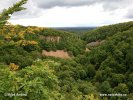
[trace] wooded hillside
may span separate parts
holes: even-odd
[[[132,100],[133,98],[133,22],[120,23],[118,24],[100,27],[89,31],[81,35],[69,32],[47,28],[42,27],[28,26],[15,25],[7,24],[8,19],[11,17],[8,15],[13,13],[13,12],[22,10],[25,8],[21,8],[21,5],[25,4],[27,0],[22,0],[12,7],[4,11],[0,16],[0,80],[0,100]],[[60,56],[60,52],[65,53],[68,58],[66,59]],[[123,96],[108,96],[108,94],[118,94]],[[54,53],[57,55],[56,56],[52,56],[51,52]],[[107,94],[106,96],[101,96],[101,94]]]

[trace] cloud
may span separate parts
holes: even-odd
[[[70,7],[77,6],[90,5],[94,3],[94,0],[36,0],[38,1],[34,1],[32,2],[36,3],[37,6],[41,8],[47,9],[48,8],[57,7],[55,6],[64,7]]]
[[[32,0],[32,2],[36,4],[39,8],[46,9],[47,9],[58,6],[61,7],[67,7],[82,6],[88,6],[96,4],[103,4],[103,8],[106,10],[113,10],[115,9],[124,7],[130,4],[131,2],[132,4],[132,0],[35,0],[37,1]]]
[[[129,9],[128,12],[127,12],[125,17],[131,19],[133,19],[133,8],[131,9]]]
[[[35,2],[32,1],[34,0],[28,0],[27,4],[23,5],[26,9],[27,8],[28,9],[19,12],[15,12],[11,18],[11,19],[15,19],[28,18],[32,18],[37,17],[41,15],[43,11],[44,10],[36,6]],[[6,9],[12,6],[14,6],[12,5],[16,3],[17,2],[21,0],[0,0],[0,12],[2,12],[4,8],[5,9]]]
[[[33,18],[41,16],[41,15],[43,11],[43,9],[37,7],[35,3],[31,0],[28,0],[27,4],[24,5],[25,9],[26,7],[27,9],[19,12],[15,12],[13,15],[12,19],[17,19],[22,18],[20,19],[25,18]]]
[[[20,0],[0,0],[0,12],[4,9],[5,9],[11,6],[18,1]]]
[[[45,10],[50,9],[56,7],[71,7],[86,6],[91,6],[96,4],[100,4],[101,6],[101,3],[105,11],[109,11],[123,8],[129,6],[131,4],[133,4],[132,0],[28,0],[28,3],[24,6],[28,9],[27,10],[15,13],[13,17],[11,18],[15,18],[14,19],[22,17],[23,18],[29,18],[36,17],[40,16],[43,12]],[[9,7],[10,6],[14,3],[18,1],[21,1],[19,0],[0,0],[0,11],[5,8]]]
[[[116,23],[121,22],[123,14],[124,10],[119,10],[118,12],[122,12],[121,13],[117,13],[117,11],[115,13],[110,15],[110,13],[104,11],[102,5],[96,4],[97,5],[90,6],[86,6],[72,7],[68,8],[64,7],[56,7],[49,9],[45,11],[44,12],[40,17],[33,18],[21,19],[15,20],[11,20],[12,23],[17,24],[25,25],[26,26],[31,25],[35,26],[50,27],[76,27],[95,26],[99,26],[103,25],[112,24]]]
[[[124,21],[128,20],[133,17],[132,11],[127,9],[133,9],[133,1],[131,0],[28,0],[28,3],[23,6],[27,8],[27,9],[23,11],[14,13],[11,19],[12,22],[17,24],[28,25],[47,26],[78,26],[82,25],[83,26],[97,25],[101,25]],[[21,0],[0,0],[0,11],[2,11],[2,9],[7,8],[12,5],[14,5],[12,4]],[[125,16],[126,14],[126,18]]]
[[[22,19],[17,20],[19,21],[11,20],[11,22],[16,24],[19,23],[23,25],[31,25],[31,24],[35,26],[53,27],[67,27],[84,26],[96,26],[96,23],[100,23],[102,22],[101,20],[105,18],[108,19],[108,14],[105,14],[101,11],[103,11],[103,7],[102,9],[101,5],[97,5],[93,6],[89,6],[91,7],[86,6],[72,7],[68,8],[64,7],[56,7],[49,9],[44,12],[42,16],[36,18]],[[88,12],[90,13],[87,13]],[[97,17],[98,16],[100,17]]]
[[[109,10],[109,11],[113,10],[126,8],[132,6],[133,2],[132,0],[103,0],[102,4],[103,2],[103,6],[104,10]]]
[[[43,9],[49,9],[55,7],[70,7],[85,6],[90,6],[96,4],[102,4],[104,9],[107,10],[114,10],[114,9],[126,7],[132,4],[133,2],[132,0],[28,0],[28,4],[27,2],[26,6],[28,9],[33,8],[34,11],[34,8]],[[19,0],[0,0],[0,10],[6,7],[8,7],[12,5],[14,3],[18,1],[21,1]]]

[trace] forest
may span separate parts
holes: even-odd
[[[43,27],[31,26],[13,25],[7,22],[13,13],[18,11],[25,10],[22,6],[28,0],[22,0],[5,10],[0,14],[0,100],[133,100],[133,21],[128,22],[115,24],[106,26],[98,27],[97,28],[76,34],[72,32]],[[69,58],[63,58],[52,56],[48,56],[42,53],[45,49],[46,53],[52,51],[54,54],[57,51],[62,51],[68,54]]]

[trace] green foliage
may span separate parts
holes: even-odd
[[[84,34],[81,41],[79,36],[75,34],[69,32],[61,31],[53,29],[37,27],[32,27],[30,26],[26,27],[18,25],[15,26],[11,25],[5,25],[10,17],[10,15],[17,11],[25,9],[21,6],[27,2],[27,0],[23,0],[6,10],[4,10],[0,16],[0,79],[0,99],[5,100],[12,100],[10,99],[19,100],[99,100],[99,94],[102,93],[108,94],[109,93],[115,93],[128,94],[128,96],[123,98],[121,97],[104,97],[100,99],[109,100],[116,100],[120,99],[125,100],[130,99],[132,100],[133,86],[133,55],[133,22],[122,23],[118,24],[101,27],[90,31]],[[50,51],[62,50],[66,51],[74,57],[70,59],[65,59],[42,57],[42,50]],[[95,47],[88,52],[85,52],[86,42],[88,43],[97,41],[101,42],[103,39],[105,43],[100,43],[100,45]],[[5,93],[23,93],[28,94],[25,96],[4,96]]]
[[[108,38],[106,38],[105,42],[99,46],[97,47],[96,47],[88,53],[88,52],[83,56],[78,56],[81,57],[76,59],[77,62],[82,64],[83,66],[90,65],[94,66],[96,68],[94,68],[96,73],[91,81],[95,83],[95,82],[100,84],[96,85],[96,86],[101,93],[116,93],[127,94],[131,94],[132,92],[132,85],[133,85],[131,77],[132,74],[131,74],[133,70],[132,69],[132,65],[133,59],[132,55],[133,45],[133,32],[132,28],[127,28],[125,31],[124,28],[123,29],[116,33],[115,34],[112,30],[112,35],[108,35]],[[129,26],[132,27],[132,22],[128,22],[130,23],[126,23],[115,25],[119,29],[123,27],[118,26],[120,25],[124,25],[125,28]],[[126,97],[125,97],[121,100],[125,100],[128,98]],[[112,97],[109,99],[114,100],[116,99]],[[98,38],[102,40],[102,36]],[[105,33],[103,32],[103,34],[107,34]],[[112,27],[116,28],[113,26],[112,26]],[[111,26],[106,26],[109,27]],[[90,36],[89,38],[91,38]],[[105,39],[104,37],[103,39]],[[130,79],[129,77],[130,75]],[[121,96],[120,98],[122,98]],[[99,29],[100,31],[100,28]],[[89,36],[89,33],[88,34]]]
[[[110,83],[108,81],[104,81],[101,85],[100,87],[101,93],[102,93],[105,94],[103,93],[107,94],[112,93],[112,89]]]
[[[85,46],[85,42],[81,40],[78,36],[72,33],[67,32],[63,31],[56,30],[52,29],[45,29],[41,31],[40,32],[40,37],[43,37],[39,40],[40,42],[40,44],[41,48],[42,48],[49,51],[52,50],[65,50],[72,53],[72,55],[77,56],[78,54],[82,54],[84,52]],[[51,38],[51,42],[50,40]]]
[[[39,100],[37,99],[42,99],[46,100],[51,99],[55,99],[57,94],[58,97],[59,95],[62,96],[55,90],[58,90],[58,81],[57,77],[53,74],[54,72],[53,70],[49,69],[49,65],[45,62],[37,62],[35,65],[31,66],[28,67],[17,72],[14,72],[10,71],[8,67],[4,67],[0,69],[0,74],[1,72],[0,79],[0,83],[1,85],[0,90],[1,100],[3,97],[3,99],[5,98],[4,93],[26,94],[26,96],[19,97],[15,96],[10,96],[12,97],[7,96],[7,99],[9,100],[14,98],[21,99],[29,100],[34,99]],[[4,66],[5,65],[0,65],[0,67]]]
[[[127,85],[123,83],[119,83],[121,84],[118,84],[118,86],[114,88],[115,91],[119,93],[126,94],[130,93],[129,92]]]
[[[100,41],[112,36],[117,33],[120,32],[121,32],[131,29],[133,26],[133,22],[132,21],[130,22],[124,23],[120,23],[118,24],[105,26],[96,28],[96,29],[86,32],[82,37],[83,39],[89,43],[90,42],[96,41],[100,40]]]
[[[14,63],[18,65],[22,68],[32,64],[32,63],[34,60],[33,56],[32,58],[32,53],[30,53],[26,52],[23,48],[14,46],[15,45],[11,45],[10,42],[7,46],[7,44],[0,47],[0,62],[3,62],[7,64]]]

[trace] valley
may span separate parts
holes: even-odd
[[[33,26],[14,25],[7,23],[13,13],[19,11],[26,9],[21,6],[27,2],[27,0],[22,0],[5,10],[0,14],[0,100],[133,100],[133,21],[108,25],[99,27],[83,29],[79,28],[74,29],[59,29],[43,27]],[[23,96],[16,96],[17,93]]]

